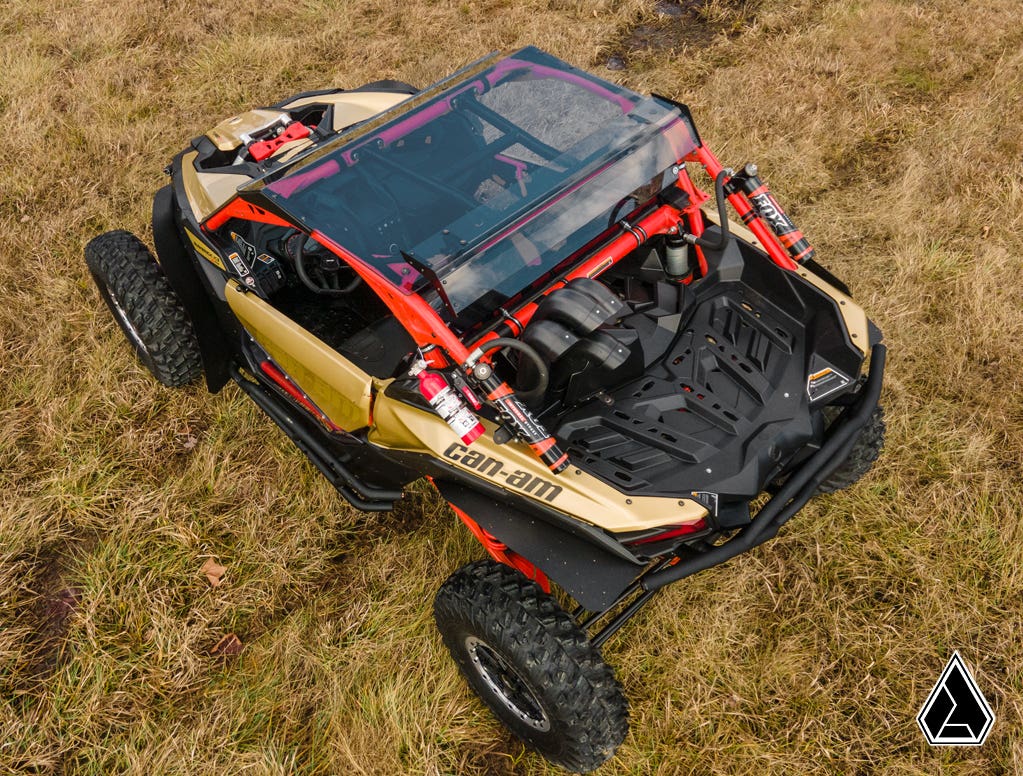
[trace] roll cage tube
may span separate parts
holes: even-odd
[[[446,98],[412,114],[380,132],[378,138],[388,145],[421,127],[429,121],[451,111],[454,102],[464,96],[476,97],[498,86],[509,76],[524,67],[530,68],[536,79],[552,78],[571,83],[603,99],[616,103],[625,114],[636,106],[626,95],[612,91],[594,80],[586,73],[555,68],[528,60],[512,57],[495,63],[491,72],[485,72],[460,85],[448,86],[452,91]],[[372,141],[368,139],[352,148],[349,153]],[[520,54],[529,52],[528,48],[521,50]],[[479,64],[485,64],[489,60],[485,58]],[[310,158],[304,164],[315,160]],[[531,138],[539,143],[539,139]]]
[[[718,180],[723,171],[727,176],[723,179],[727,198],[743,222],[755,235],[773,261],[784,269],[795,270],[797,265],[788,254],[776,235],[757,214],[745,194],[740,190],[728,190],[728,184],[733,177],[733,173],[725,168],[705,144],[701,144],[685,158],[685,161],[692,161],[700,163],[711,178]]]
[[[497,377],[480,347],[498,335],[493,331],[481,337],[472,351],[467,348],[430,305],[417,294],[405,293],[382,275],[378,269],[362,260],[321,232],[313,231],[312,236],[352,267],[394,312],[419,346],[430,350],[427,360],[432,366],[446,366],[442,352],[460,367],[491,404],[497,407],[504,419],[555,474],[567,468],[568,458],[544,426],[537,421],[505,382]],[[678,163],[678,186],[689,198],[682,210],[670,205],[662,205],[632,225],[623,219],[619,222],[621,233],[550,287],[547,293],[579,277],[596,278],[655,235],[682,230],[682,214],[686,214],[693,232],[688,239],[698,247],[713,248],[720,247],[703,239],[702,218],[697,215],[699,205],[708,198],[694,186],[685,169],[684,161],[698,161],[715,181],[715,191],[722,233],[719,244],[727,240],[727,216],[723,209],[725,196],[758,238],[773,261],[783,269],[794,270],[798,266],[787,253],[778,235],[765,224],[740,187],[727,185],[734,175],[723,167],[711,151],[701,144]],[[539,306],[533,301],[522,306],[509,316],[523,328]],[[699,255],[702,270],[706,263]]]
[[[711,198],[695,185],[685,169],[685,162],[699,163],[714,180],[719,219],[725,224],[727,220],[722,201],[727,200],[761,243],[771,259],[779,266],[788,270],[796,270],[798,265],[788,254],[776,235],[757,214],[743,191],[728,186],[731,181],[739,178],[725,168],[708,148],[702,144],[679,163],[678,186],[689,198],[689,205],[680,210],[668,205],[663,205],[633,224],[620,220],[621,233],[609,243],[594,251],[591,256],[544,292],[545,296],[579,277],[595,278],[621,260],[652,236],[671,232],[679,228],[682,215],[688,218],[701,273],[708,271],[702,247],[714,248],[702,238],[705,227],[700,205]],[[505,321],[514,322],[519,334],[528,324],[539,305],[539,301],[531,301],[505,312]],[[499,336],[496,331],[490,330],[475,343],[478,347]],[[721,241],[727,240],[727,225],[722,225]]]
[[[312,230],[311,237],[334,253],[343,261],[350,265],[363,280],[390,308],[421,349],[430,346],[443,350],[454,363],[461,366],[468,361],[470,352],[431,306],[417,294],[404,293],[401,289],[382,275],[375,267],[361,259],[318,230]],[[446,366],[435,351],[431,350],[426,354],[430,366]]]
[[[430,306],[418,294],[404,294],[374,268],[320,232],[314,230],[311,236],[349,264],[392,310],[420,348],[432,345],[443,350],[466,375],[480,391],[500,412],[503,418],[554,474],[560,473],[568,467],[568,455],[561,450],[554,438],[515,395],[513,389],[497,376],[489,364],[483,362],[484,354],[478,350],[470,352]],[[439,366],[432,351],[426,355],[432,365]]]
[[[681,216],[680,211],[670,205],[662,205],[645,217],[633,224],[622,224],[622,232],[609,243],[595,252],[591,257],[565,275],[562,280],[551,285],[544,296],[566,285],[572,280],[583,277],[594,278],[600,275],[656,234],[661,234],[678,227]],[[511,312],[509,317],[524,329],[539,306],[538,300],[525,304]],[[479,339],[476,345],[481,346],[498,336],[495,332],[491,331]]]

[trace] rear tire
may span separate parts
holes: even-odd
[[[89,242],[85,249],[86,262],[102,297],[140,360],[159,382],[170,387],[181,387],[197,380],[203,374],[198,341],[185,311],[159,266],[146,246],[130,232],[118,230],[101,234]]]
[[[883,408],[879,405],[874,410],[861,432],[848,457],[821,484],[818,489],[818,493],[831,493],[853,486],[872,469],[883,448],[886,429]]]
[[[435,619],[444,641],[463,675],[489,708],[514,734],[549,760],[574,772],[587,772],[598,767],[612,756],[628,731],[628,704],[611,669],[572,618],[534,582],[509,567],[487,559],[467,565],[452,574],[437,592],[434,605]]]

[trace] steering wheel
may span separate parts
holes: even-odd
[[[340,274],[343,269],[351,269],[336,256],[326,251],[307,257],[305,249],[308,241],[318,245],[315,241],[301,233],[295,237],[294,259],[295,267],[300,280],[306,288],[316,294],[334,296],[349,294],[361,284],[362,278],[357,274],[345,285],[341,285]]]

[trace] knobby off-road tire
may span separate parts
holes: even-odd
[[[574,772],[588,772],[610,759],[628,731],[628,704],[612,671],[572,618],[538,585],[515,570],[490,560],[467,564],[449,577],[435,596],[434,615],[444,641],[465,678],[492,711],[518,737],[549,760]]]
[[[170,387],[181,387],[198,379],[202,374],[199,345],[186,313],[158,264],[146,246],[130,232],[119,230],[101,234],[89,242],[85,249],[86,262],[102,297],[142,363],[160,383]]]
[[[852,486],[870,471],[878,458],[883,447],[886,429],[882,407],[877,406],[862,430],[847,459],[822,482],[818,489],[819,493],[832,493]]]

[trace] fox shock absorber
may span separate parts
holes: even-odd
[[[478,361],[472,365],[467,361],[465,366],[472,369],[469,373],[484,397],[496,405],[505,420],[554,474],[561,473],[568,465],[568,455],[559,448],[556,441],[544,427],[516,397],[510,386],[496,375],[489,364]]]
[[[754,217],[758,217],[767,224],[794,261],[799,262],[814,258],[814,250],[801,232],[787,215],[772,194],[767,186],[758,176],[758,167],[754,164],[748,162],[743,169],[729,180],[728,184],[733,190],[740,189],[745,193],[753,209],[742,217],[747,226]]]

